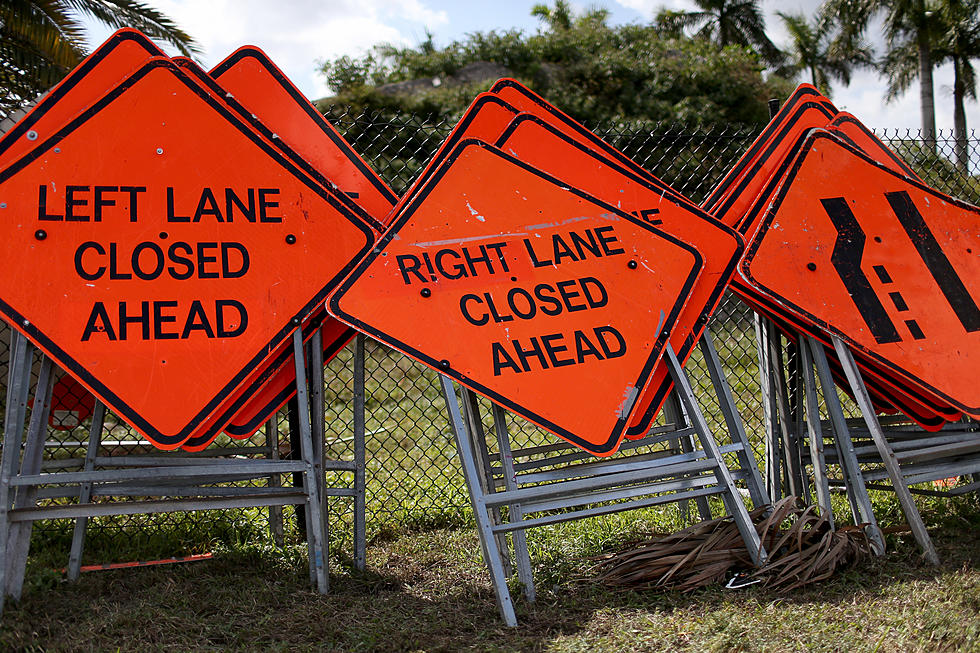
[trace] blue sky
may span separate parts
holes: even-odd
[[[470,2],[442,0],[215,0],[149,0],[151,4],[171,16],[204,47],[202,60],[206,67],[212,67],[241,44],[257,45],[268,53],[303,92],[314,99],[330,93],[317,71],[316,61],[344,55],[361,55],[372,45],[383,41],[412,46],[424,39],[426,28],[433,33],[436,45],[444,45],[473,31],[515,28],[534,31],[539,22],[529,15],[535,1],[505,0]],[[834,102],[875,128],[918,128],[919,121],[917,85],[895,102],[884,104],[884,83],[871,72],[858,72],[849,87],[834,88]],[[600,6],[610,10],[612,23],[647,22],[659,8],[688,9],[693,7],[691,0],[599,0],[595,2],[573,2],[573,7]],[[768,32],[777,45],[786,44],[786,33],[774,11],[813,13],[820,0],[763,0]],[[952,128],[951,68],[947,66],[936,70],[937,127],[944,130]],[[968,125],[980,128],[980,109],[975,101],[967,105]],[[109,34],[103,30],[93,30],[90,39],[94,46]]]

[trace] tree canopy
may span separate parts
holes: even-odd
[[[606,11],[594,9],[574,15],[565,1],[550,6],[536,5],[532,13],[543,21],[541,29],[530,34],[518,30],[475,32],[444,47],[435,47],[430,36],[417,47],[401,48],[386,44],[378,45],[361,58],[342,57],[322,64],[322,72],[338,96],[321,101],[321,109],[348,107],[412,113],[420,117],[455,116],[489,83],[440,84],[470,63],[489,62],[506,67],[512,74],[581,121],[624,120],[674,121],[697,124],[758,124],[767,120],[767,99],[787,95],[789,82],[764,74],[765,66],[752,48],[739,44],[723,46],[706,39],[666,33],[657,23],[609,26]],[[389,84],[424,78],[437,80],[424,91],[410,93],[390,92]]]

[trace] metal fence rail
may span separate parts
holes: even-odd
[[[459,522],[468,519],[469,504],[436,374],[424,366],[377,343],[368,340],[366,361],[367,453],[367,521],[369,538],[393,531]],[[693,201],[701,201],[751,143],[758,130],[725,128],[695,128],[666,125],[653,129],[622,124],[592,125],[597,133]],[[329,118],[361,154],[399,194],[404,191],[450,132],[453,122],[426,123],[412,117],[340,113]],[[763,455],[762,418],[752,312],[732,296],[727,296],[709,325],[757,458]],[[262,538],[268,533],[268,513],[258,508],[222,513],[178,513],[145,517],[110,517],[93,520],[90,542],[103,542],[108,549],[93,554],[96,558],[116,549],[112,542],[160,529],[201,534],[198,543],[217,537]],[[953,134],[939,133],[935,152],[914,132],[878,132],[884,140],[907,159],[928,184],[971,203],[980,204],[980,180],[957,167]],[[346,348],[327,366],[326,398],[327,456],[350,458],[353,423],[352,348]],[[67,414],[63,430],[51,430],[46,458],[51,466],[85,448],[85,423],[72,428]],[[148,455],[154,448],[140,441],[129,426],[109,415],[102,448]],[[713,427],[721,427],[721,417],[710,399],[708,374],[697,352],[686,367]],[[350,538],[349,503],[334,501],[331,510],[331,537]],[[553,437],[515,417],[525,444],[551,441]],[[0,384],[6,383],[9,328],[0,324]],[[72,528],[63,522],[40,522],[37,537],[52,537]],[[972,132],[968,144],[972,168],[980,168],[978,138]],[[214,446],[245,448],[250,442],[222,438]],[[288,431],[285,414],[278,415],[281,432]],[[281,454],[287,457],[289,437],[282,438]],[[0,411],[5,389],[0,385]]]

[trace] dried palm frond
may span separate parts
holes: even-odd
[[[733,520],[729,517],[703,522],[673,534],[659,535],[632,544],[623,551],[598,557],[598,580],[608,586],[627,588],[666,588],[685,591],[716,583],[736,574],[745,574],[749,582],[786,591],[828,578],[837,570],[853,563],[870,553],[862,527],[846,526],[833,531],[827,518],[817,514],[814,507],[798,509],[796,497],[787,497],[771,507],[771,512],[766,513],[767,506],[749,514],[769,557],[768,563],[754,570],[749,552]]]

